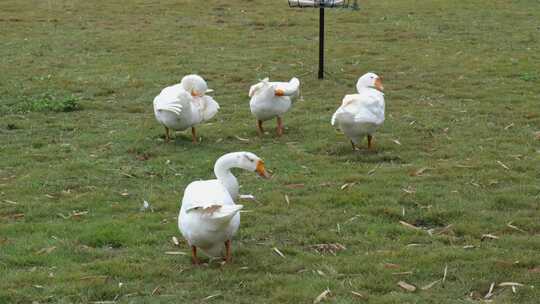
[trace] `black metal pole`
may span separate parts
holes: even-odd
[[[324,6],[321,6],[320,9],[319,31],[319,62],[318,79],[323,79],[324,77],[324,35],[325,37],[324,28],[324,23],[325,19],[324,14]]]

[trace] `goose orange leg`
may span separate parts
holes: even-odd
[[[372,137],[373,139],[372,135],[367,135],[368,144],[368,148],[370,151],[373,147],[372,142]]]
[[[226,248],[225,257],[225,262],[230,263],[232,261],[231,246],[231,240],[227,240],[226,242],[225,240],[225,250]]]
[[[278,116],[277,119],[277,134],[278,136],[282,136],[283,134],[283,127],[282,118]]]
[[[200,263],[200,262],[197,256],[197,250],[196,246],[191,246],[192,258],[192,264],[197,265],[201,264]]]
[[[195,127],[193,127],[191,128],[192,134],[192,141],[194,144],[198,142],[197,141],[196,131]]]
[[[263,136],[264,132],[263,126],[263,122],[262,120],[258,120],[257,123],[257,128],[259,136]]]
[[[170,130],[169,128],[165,126],[165,142],[169,142],[170,140]]]

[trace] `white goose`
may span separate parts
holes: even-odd
[[[373,133],[383,124],[385,117],[385,103],[383,91],[382,78],[373,73],[368,73],[360,77],[356,85],[358,94],[345,95],[341,105],[333,115],[331,121],[332,125],[342,130],[351,141],[352,146],[354,151],[361,140],[363,136],[367,135],[368,145],[368,149],[372,149],[372,143]]]
[[[161,92],[153,101],[154,107],[154,114],[159,123],[165,127],[166,137],[166,141],[170,141],[170,129],[181,131],[185,130],[191,127],[192,131],[192,139],[195,144],[197,141],[195,125],[199,124],[212,118],[218,112],[219,104],[210,96],[206,95],[207,92],[212,92],[208,88],[205,80],[201,77],[197,75],[187,75],[182,79],[181,83],[164,88]]]
[[[250,87],[249,94],[251,111],[257,119],[257,127],[260,136],[264,133],[262,122],[277,117],[277,133],[280,137],[283,133],[282,115],[286,113],[290,108],[293,100],[299,96],[300,81],[296,78],[292,78],[289,82],[270,82],[267,77],[260,82]]]
[[[189,184],[185,189],[178,221],[180,231],[191,247],[193,263],[198,265],[197,248],[212,257],[220,256],[225,245],[225,261],[230,262],[231,258],[231,240],[238,230],[240,223],[240,210],[244,206],[235,204],[239,191],[239,185],[237,180],[231,172],[231,168],[239,168],[250,171],[256,171],[260,176],[268,178],[270,176],[265,169],[263,161],[253,153],[245,152],[235,152],[223,155],[215,162],[214,172],[217,179],[202,181],[195,181]]]

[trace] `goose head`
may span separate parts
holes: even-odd
[[[238,152],[236,159],[236,167],[249,171],[256,172],[258,173],[258,175],[264,178],[269,178],[270,174],[266,170],[265,166],[264,161],[254,154],[250,152]]]
[[[193,74],[186,76],[182,78],[181,83],[182,87],[194,97],[199,97],[203,96],[208,92],[212,90],[209,90],[206,82],[201,76]]]
[[[368,88],[374,88],[382,92],[384,89],[382,82],[382,77],[381,77],[374,73],[370,72],[369,72],[360,77],[357,82],[356,87],[359,92],[363,89]]]

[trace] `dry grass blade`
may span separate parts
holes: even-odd
[[[535,133],[536,140],[540,140],[540,131],[538,131],[536,132]]]
[[[402,192],[403,191],[408,194],[412,194],[416,193],[416,190],[409,187],[410,188],[402,188]]]
[[[14,201],[8,200],[4,200],[5,203],[13,205],[18,205],[18,203]]]
[[[101,280],[105,281],[109,279],[109,276],[104,275],[100,275],[98,276],[89,276],[81,277],[80,280]]]
[[[172,238],[172,240],[173,244],[177,246],[181,245],[180,244],[178,238],[177,239],[174,235]]]
[[[511,228],[518,231],[525,233],[528,233],[525,230],[521,229],[518,227],[512,224],[512,222],[509,222],[507,225],[507,227]]]
[[[491,234],[483,234],[481,238],[482,240],[487,239],[492,239],[497,240],[500,238],[496,236]]]
[[[340,189],[343,190],[354,185],[356,183],[346,183],[342,185]]]
[[[310,246],[312,248],[316,251],[321,254],[327,254],[329,253],[335,255],[339,252],[347,249],[346,248],[345,246],[339,243],[330,243],[328,244],[318,244]]]
[[[168,251],[164,253],[167,255],[187,255],[187,253],[179,251]]]
[[[351,291],[351,292],[354,296],[364,299],[368,298],[366,296],[360,293],[355,291]]]
[[[423,175],[424,172],[430,168],[423,167],[425,168],[422,168],[410,173],[409,175],[412,176],[419,176]]]
[[[492,293],[495,286],[495,285],[494,281],[493,283],[491,283],[488,293],[486,293],[486,296],[485,294],[484,299],[488,299],[492,297],[493,295],[493,293]]]
[[[515,282],[503,282],[497,285],[500,287],[514,286],[519,287],[524,286],[523,284]]]
[[[235,138],[241,141],[245,142],[249,142],[249,139],[240,137],[235,135]]]
[[[449,232],[453,225],[451,224],[448,225],[436,233],[439,235],[444,234],[448,232]]]
[[[497,160],[497,163],[503,167],[504,169],[509,170],[511,169],[505,164],[500,161]]]
[[[297,184],[289,184],[284,186],[291,189],[297,189],[306,187],[305,186],[305,184],[301,183]]]
[[[413,271],[408,271],[404,272],[396,272],[391,274],[394,275],[399,275],[397,276],[402,275],[409,275],[413,274]]]
[[[206,301],[217,297],[221,296],[221,293],[216,293],[218,294],[211,295],[206,297],[202,299],[202,301]]]
[[[410,292],[412,292],[416,291],[416,287],[415,286],[408,283],[404,281],[399,281],[398,284],[398,286]]]
[[[120,172],[120,174],[129,178],[135,178],[135,176],[124,172]]]
[[[43,254],[49,254],[54,251],[57,247],[56,246],[53,246],[49,247],[43,248],[36,252],[36,253],[40,255]]]
[[[443,285],[445,281],[447,276],[448,267],[446,264],[444,270],[442,281]]]
[[[154,288],[151,294],[151,296],[155,296],[155,295],[160,293],[160,286],[158,286]]]
[[[471,249],[477,247],[473,245],[466,245],[462,247],[464,248],[462,249]]]
[[[410,228],[416,230],[420,230],[422,229],[411,224],[404,221],[399,221],[400,224],[408,228]]]
[[[273,251],[277,253],[280,257],[285,258],[285,256],[276,246],[275,248],[274,246]]]
[[[507,130],[513,127],[514,125],[514,123],[511,123],[504,128],[506,130]]]
[[[71,216],[70,215],[68,216],[63,215],[62,213],[60,213],[56,214],[64,219],[69,219]]]
[[[285,200],[288,206],[290,205],[290,203],[289,196],[287,195],[283,196],[285,197]]]
[[[421,290],[427,290],[431,288],[435,285],[441,281],[442,280],[437,280],[429,284],[422,287],[421,286]]]
[[[88,211],[73,211],[71,215],[73,216],[71,217],[80,217],[84,215],[86,215],[90,212]]]
[[[400,268],[400,265],[391,263],[385,263],[383,266],[384,268],[389,269],[396,269]]]
[[[331,292],[329,289],[327,289],[323,292],[318,296],[317,296],[313,302],[313,304],[316,304],[327,299]]]
[[[396,144],[399,145],[401,145],[400,141],[396,139],[391,140]]]

